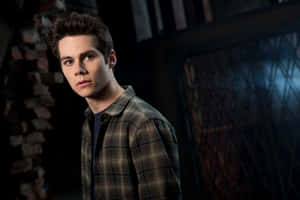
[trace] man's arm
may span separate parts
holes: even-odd
[[[140,125],[131,143],[131,149],[133,162],[136,170],[138,181],[139,198],[142,200],[154,200],[167,199],[178,200],[182,198],[180,183],[179,162],[177,142],[174,130],[170,124],[161,120],[149,120]]]

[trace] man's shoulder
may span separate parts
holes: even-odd
[[[122,115],[123,120],[127,121],[128,122],[137,126],[149,120],[159,120],[164,122],[169,123],[168,121],[163,114],[151,105],[144,100],[136,96],[134,96],[129,102],[124,111]]]

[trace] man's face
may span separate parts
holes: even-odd
[[[60,61],[63,73],[71,87],[76,93],[82,97],[87,98],[96,98],[100,95],[103,90],[111,81],[113,77],[113,73],[112,68],[114,67],[116,59],[114,50],[110,55],[106,64],[102,53],[96,48],[97,40],[95,36],[89,35],[76,35],[74,36],[67,36],[61,39],[58,43],[58,48],[60,57]]]

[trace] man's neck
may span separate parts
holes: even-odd
[[[87,97],[86,100],[90,108],[94,114],[102,111],[112,104],[124,91],[124,89],[117,83],[113,84],[110,84],[102,90],[100,95],[97,97]]]

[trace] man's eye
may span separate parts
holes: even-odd
[[[84,58],[84,60],[92,60],[90,59],[94,58],[94,56],[90,54],[91,55],[86,55]]]
[[[72,63],[72,61],[71,60],[67,60],[62,63],[65,65],[71,65]]]

